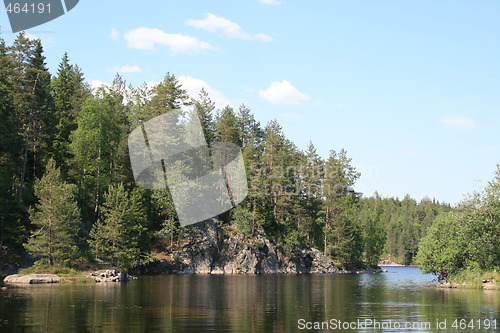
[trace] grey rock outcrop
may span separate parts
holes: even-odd
[[[6,277],[3,281],[6,284],[38,284],[57,283],[60,281],[60,277],[56,275],[52,274],[34,274],[22,275],[14,274]]]
[[[150,267],[142,272],[149,273],[209,274],[257,274],[290,273],[298,274],[305,273],[319,274],[324,273],[341,273],[331,259],[316,249],[303,249],[297,250],[292,253],[285,253],[284,249],[271,240],[264,234],[258,234],[252,237],[248,237],[236,232],[231,232],[220,239],[216,225],[213,221],[208,221],[201,228],[204,236],[195,241],[186,243],[180,248],[167,254],[173,260],[164,260],[156,264],[155,268]]]

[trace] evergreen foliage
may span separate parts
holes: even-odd
[[[92,248],[96,257],[124,269],[128,269],[137,265],[144,263],[143,249],[145,248],[144,240],[146,232],[147,217],[143,201],[142,190],[137,188],[130,194],[125,190],[124,185],[121,183],[117,185],[109,185],[108,190],[105,195],[101,218],[93,227],[90,234]]]
[[[34,188],[36,197],[40,200],[34,209],[30,209],[30,220],[34,227],[32,234],[25,246],[28,252],[35,258],[43,263],[51,265],[57,264],[62,265],[67,265],[71,263],[71,260],[77,258],[77,234],[80,223],[80,212],[75,197],[76,186],[63,181],[60,170],[56,168],[55,161],[52,159],[48,161],[45,173],[41,179],[35,181]]]
[[[241,105],[236,112],[230,105],[218,111],[205,89],[196,99],[190,99],[175,76],[168,72],[161,84],[151,87],[145,84],[137,88],[131,87],[118,75],[111,86],[101,88],[92,93],[79,67],[70,63],[69,56],[65,53],[54,78],[47,70],[41,41],[28,39],[22,32],[11,47],[0,40],[0,200],[0,265],[18,262],[24,248],[38,260],[50,264],[71,265],[72,261],[91,251],[98,260],[128,269],[147,261],[152,246],[161,251],[180,244],[187,238],[199,237],[198,226],[180,227],[169,190],[144,190],[136,187],[131,172],[127,142],[130,132],[152,118],[182,107],[199,117],[207,142],[219,141],[234,143],[241,147],[247,173],[249,189],[247,198],[233,210],[214,219],[219,226],[233,226],[235,230],[250,237],[261,233],[282,245],[288,253],[304,247],[315,247],[332,257],[337,263],[348,267],[362,265],[376,266],[381,258],[407,264],[419,262],[425,271],[437,273],[443,277],[468,269],[486,270],[499,267],[500,170],[486,189],[453,209],[447,204],[426,198],[418,202],[409,196],[399,199],[357,193],[355,187],[360,175],[345,149],[332,150],[326,159],[320,157],[312,143],[303,152],[288,139],[276,119],[261,126],[247,106]],[[185,161],[186,175],[196,173],[189,161]],[[176,145],[176,137],[170,137],[169,144]]]

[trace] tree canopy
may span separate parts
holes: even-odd
[[[247,198],[231,211],[215,217],[218,227],[229,227],[248,237],[263,233],[291,253],[301,248],[316,247],[343,266],[377,265],[381,258],[407,264],[419,262],[424,270],[446,276],[462,269],[490,269],[499,266],[498,248],[500,207],[499,199],[500,171],[484,191],[454,208],[448,204],[426,198],[418,201],[408,196],[401,199],[358,193],[355,185],[361,175],[357,170],[356,163],[342,147],[334,147],[326,158],[320,156],[312,142],[303,151],[288,138],[276,119],[262,125],[256,120],[250,108],[244,105],[235,108],[229,105],[217,110],[208,93],[203,89],[198,97],[190,98],[174,74],[167,73],[163,81],[155,86],[132,87],[119,75],[111,85],[91,91],[80,68],[70,62],[69,54],[64,54],[56,74],[52,76],[46,67],[42,44],[39,40],[30,40],[22,32],[11,47],[0,40],[0,258],[0,264],[16,263],[25,250],[38,260],[53,264],[71,265],[76,259],[96,260],[130,268],[145,262],[151,251],[164,251],[188,237],[199,237],[197,226],[181,227],[169,189],[153,190],[138,189],[132,176],[127,141],[130,132],[156,116],[182,108],[199,117],[207,143],[218,141],[234,143],[242,149],[249,189]]]

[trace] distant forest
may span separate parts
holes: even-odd
[[[316,247],[344,266],[361,265],[376,266],[381,258],[405,264],[414,263],[420,243],[437,216],[453,211],[449,204],[426,198],[418,202],[409,196],[402,198],[388,198],[375,194],[369,198],[355,191],[354,186],[360,175],[344,148],[334,147],[326,159],[319,156],[312,142],[304,152],[286,138],[279,123],[274,120],[263,126],[254,117],[250,109],[243,104],[236,110],[229,106],[217,111],[209,96],[203,89],[196,99],[189,97],[173,74],[167,73],[160,85],[150,88],[145,85],[133,88],[118,74],[111,86],[92,91],[85,79],[82,69],[71,63],[68,55],[64,53],[56,74],[49,74],[40,40],[30,40],[21,32],[11,47],[0,41],[0,265],[17,265],[29,258],[48,265],[76,266],[82,263],[97,261],[130,268],[155,260],[155,254],[188,237],[198,237],[197,226],[180,227],[169,190],[147,190],[135,186],[128,154],[127,140],[129,133],[143,121],[181,107],[197,111],[208,143],[214,141],[235,143],[241,147],[247,171],[249,194],[240,205],[215,219],[219,227],[229,226],[238,232],[249,236],[263,233],[290,252],[304,247]]]

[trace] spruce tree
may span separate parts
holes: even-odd
[[[147,217],[144,206],[141,190],[137,188],[130,194],[127,192],[122,183],[118,185],[110,185],[105,195],[101,218],[94,226],[90,234],[92,248],[97,258],[126,270],[144,262],[145,256],[143,250],[145,245],[146,227]]]
[[[361,232],[354,212],[357,211],[357,203],[359,196],[353,189],[356,180],[361,176],[351,164],[351,159],[347,157],[347,153],[343,148],[340,152],[332,151],[325,165],[325,180],[323,188],[325,201],[324,218],[325,223],[324,228],[324,247],[325,253],[332,255],[344,264],[357,264],[360,258],[361,238]]]
[[[215,103],[212,102],[207,92],[203,87],[200,92],[198,100],[193,101],[194,108],[200,120],[201,125],[204,133],[205,138],[208,144],[214,141],[215,137],[215,128],[213,116],[213,112],[215,108]]]
[[[65,53],[59,65],[57,76],[53,77],[51,84],[54,98],[55,116],[57,122],[54,141],[54,156],[58,165],[66,165],[70,157],[69,146],[70,142],[69,138],[72,131],[76,130],[77,126],[77,119],[85,99],[90,96],[90,89],[84,81],[83,75],[78,67],[70,64],[68,54]]]
[[[371,266],[377,266],[383,251],[386,240],[385,222],[387,218],[383,208],[382,198],[376,192],[374,197],[363,199],[359,216],[359,219],[362,227],[363,241],[363,254],[365,263]]]
[[[222,142],[234,143],[241,146],[240,133],[239,134],[238,124],[236,116],[232,107],[227,106],[217,115],[215,124],[216,130],[216,137],[217,141]]]
[[[137,112],[131,117],[135,120],[144,122],[162,114],[191,104],[187,91],[183,89],[177,78],[173,74],[167,73],[163,81],[150,90],[143,108],[134,110]]]
[[[50,159],[47,165],[46,170],[42,178],[36,181],[34,186],[35,194],[39,200],[39,203],[35,205],[35,209],[30,209],[30,219],[32,224],[35,228],[25,247],[33,257],[44,263],[51,265],[57,264],[68,265],[71,259],[75,257],[77,250],[76,245],[78,228],[80,224],[80,212],[75,199],[75,193],[76,187],[63,181],[61,175],[60,170],[56,167],[54,159]]]

